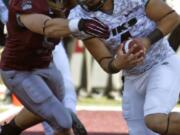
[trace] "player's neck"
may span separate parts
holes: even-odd
[[[114,0],[107,0],[103,7],[101,8],[101,12],[102,11],[108,14],[112,14],[114,9]]]

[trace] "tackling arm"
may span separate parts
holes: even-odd
[[[36,33],[43,34],[49,37],[55,37],[60,38],[61,36],[65,36],[71,33],[68,26],[68,20],[66,19],[56,18],[58,19],[53,19],[48,16],[41,14],[29,14],[25,15],[20,15],[19,17],[19,21],[27,28],[32,31]]]
[[[58,38],[66,36],[72,33],[78,33],[83,32],[94,37],[104,38],[108,38],[110,34],[108,26],[107,26],[100,21],[96,19],[89,19],[77,18],[69,20],[68,19],[58,18],[53,18],[53,19],[45,15],[41,14],[32,14],[24,15],[26,14],[22,15],[19,15],[17,19],[18,19],[19,24],[26,27],[30,30],[37,33],[45,35],[48,37],[51,37]]]

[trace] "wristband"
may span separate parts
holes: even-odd
[[[111,56],[105,56],[107,57],[103,57],[99,60],[98,61],[100,65],[101,63],[104,59],[109,59],[113,57]]]
[[[118,70],[115,66],[114,68],[113,62],[114,58],[113,58],[109,61],[108,66],[108,72],[111,73],[118,73],[119,72],[119,68]]]
[[[147,37],[149,40],[151,44],[151,45],[155,43],[164,37],[164,35],[161,31],[160,29],[156,28],[155,30],[150,33]]]
[[[71,19],[70,21],[69,19],[69,24],[68,25],[69,29],[72,33],[80,31],[79,30],[79,23],[80,19]]]

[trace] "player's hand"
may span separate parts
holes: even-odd
[[[109,37],[110,33],[108,26],[103,23],[97,19],[93,19],[95,18],[91,19],[81,19],[79,23],[79,29],[80,31],[84,31],[86,33],[95,37],[107,39]]]
[[[110,34],[109,27],[97,19],[95,18],[90,19],[89,17],[89,19],[85,19],[81,18],[82,19],[76,19],[70,20],[69,25],[69,29],[70,27],[71,32],[79,32],[77,31],[83,32],[91,36],[92,37],[102,38],[106,39],[109,38]]]
[[[123,47],[125,46],[122,43],[119,48],[117,50],[116,56],[114,60],[114,64],[117,69],[128,69],[136,66],[143,63],[144,57],[145,57],[144,52],[143,50],[137,51],[139,52],[134,53],[134,49],[135,51],[138,47],[138,45],[136,45],[136,44],[131,47],[127,53],[124,53]]]

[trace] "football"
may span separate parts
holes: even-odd
[[[137,47],[135,47],[132,51],[133,55],[134,54],[140,51],[140,50],[144,50],[144,46],[142,42],[138,39],[130,39],[126,41],[123,43],[123,51],[124,53],[128,53],[131,47],[133,47],[136,43]]]

